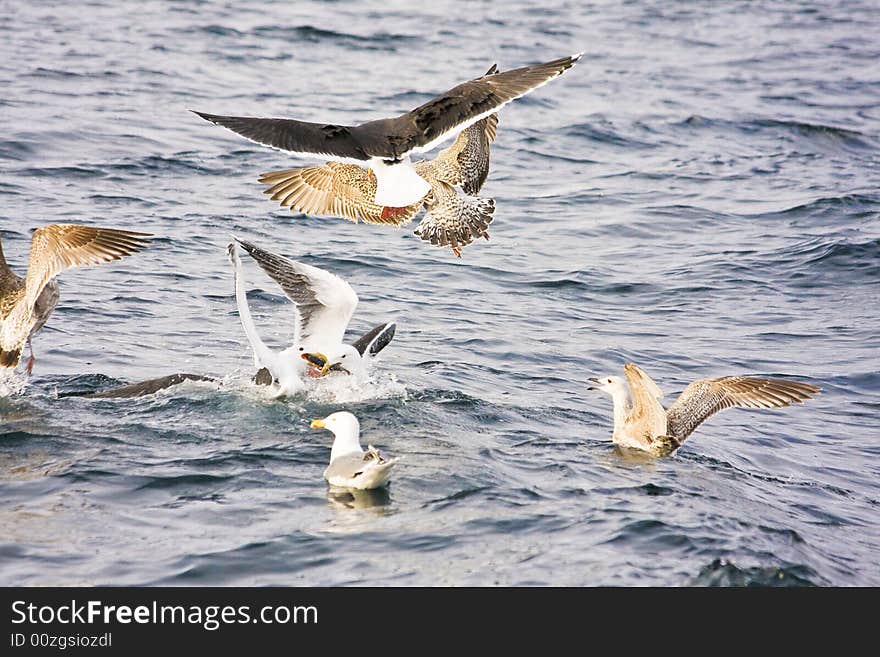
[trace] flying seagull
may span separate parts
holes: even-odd
[[[410,160],[411,154],[429,151],[462,130],[495,112],[508,103],[545,84],[573,66],[581,58],[581,53],[544,63],[487,75],[462,83],[413,110],[397,117],[375,120],[352,126],[305,122],[292,119],[225,116],[196,112],[200,117],[229,129],[258,143],[299,154],[319,155],[347,163],[361,164],[367,162],[376,177],[377,186],[372,200],[378,205],[401,209],[417,203],[432,189],[430,183],[417,173]]]
[[[26,366],[27,374],[32,372],[35,360],[31,343],[33,336],[42,329],[58,302],[60,293],[55,277],[66,269],[100,264],[118,260],[146,246],[150,234],[75,224],[52,224],[37,229],[33,232],[26,276],[23,280],[13,272],[7,264],[0,244],[0,368],[13,369],[18,365],[24,345],[28,345],[30,353]]]
[[[336,216],[350,221],[399,226],[407,224],[424,208],[428,211],[415,232],[422,239],[438,246],[449,246],[455,255],[461,257],[460,249],[479,237],[489,238],[488,227],[492,221],[495,208],[494,199],[473,196],[480,190],[488,175],[490,144],[494,141],[497,129],[497,113],[480,120],[461,132],[451,146],[441,151],[435,159],[418,161],[413,165],[416,172],[430,184],[431,190],[419,202],[401,209],[379,206],[373,200],[377,184],[375,175],[363,166],[331,161],[324,165],[271,172],[260,176],[260,181],[271,186],[264,192],[283,206],[308,214]],[[466,194],[460,194],[456,188],[461,187]],[[495,71],[494,65],[487,75]]]
[[[733,407],[759,409],[779,408],[803,402],[822,390],[810,384],[781,379],[734,376],[698,380],[688,385],[676,401],[666,410],[660,404],[663,394],[654,381],[635,364],[625,364],[625,379],[616,376],[588,379],[595,384],[588,389],[604,391],[612,397],[614,421],[613,442],[621,446],[643,450],[658,456],[669,455],[679,448],[686,438],[702,423],[720,410]]]
[[[377,449],[369,444],[367,452],[362,449],[359,438],[360,427],[357,419],[351,412],[341,411],[332,414],[323,419],[316,419],[311,422],[311,427],[330,430],[335,436],[331,451],[329,466],[324,470],[324,478],[333,486],[363,490],[379,488],[388,482],[391,469],[400,458],[388,459],[382,456]]]
[[[357,346],[343,343],[344,334],[358,302],[358,297],[348,283],[330,272],[268,252],[246,241],[235,238],[227,248],[234,270],[237,308],[245,333],[254,353],[255,365],[266,369],[278,386],[280,394],[293,394],[303,389],[306,375],[321,376],[333,370],[340,370],[353,375],[363,374],[367,369],[373,356],[389,341],[395,330],[395,323],[389,323],[376,328],[358,341]],[[291,346],[278,352],[269,349],[259,336],[250,313],[245,292],[238,249],[239,244],[282,289],[287,297],[294,302],[294,340]]]

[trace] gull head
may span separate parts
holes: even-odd
[[[592,377],[587,380],[596,385],[588,386],[588,390],[597,390],[602,391],[612,396],[627,392],[627,385],[623,378],[615,376],[597,378]]]
[[[362,451],[359,440],[359,421],[352,413],[345,411],[338,411],[322,419],[315,419],[310,423],[311,428],[328,430],[334,434],[334,441],[331,453],[331,461],[341,454]]]
[[[316,371],[319,376],[323,376],[332,371],[341,371],[347,374],[358,374],[363,367],[362,358],[357,349],[350,345],[342,345],[337,349],[328,353],[318,352],[303,353],[301,357]]]

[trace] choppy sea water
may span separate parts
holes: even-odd
[[[874,2],[556,2],[410,3],[384,2],[178,2],[4,3],[0,32],[0,171],[0,227],[7,259],[22,271],[31,227],[72,220],[156,233],[152,248],[119,264],[63,274],[61,304],[36,342],[35,376],[0,399],[0,584],[416,585],[880,585],[880,465],[878,286],[880,279],[880,18]],[[255,178],[264,171],[310,163],[250,143],[187,112],[273,115],[345,123],[401,113],[498,62],[503,69],[582,51],[587,53],[574,70],[502,111],[485,195],[497,198],[491,241],[468,246],[460,260],[401,231],[293,214],[266,201]],[[231,233],[344,276],[360,295],[353,334],[395,317],[399,328],[368,387],[327,384],[305,397],[277,401],[248,383],[253,362],[237,317],[225,246]],[[611,449],[611,400],[586,390],[586,377],[617,373],[631,359],[652,375],[672,400],[692,379],[730,374],[784,375],[822,385],[824,393],[804,406],[773,412],[725,411],[700,427],[673,459],[628,459]],[[344,408],[360,416],[364,440],[403,458],[388,491],[354,496],[331,494],[321,476],[329,454],[329,434],[308,429],[308,420]],[[266,339],[280,347],[290,336],[290,306],[278,288],[245,259],[251,303]],[[65,397],[174,372],[218,375],[222,384],[188,383],[135,401]]]

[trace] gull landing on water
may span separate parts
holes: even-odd
[[[327,418],[312,420],[310,427],[329,430],[335,435],[331,452],[329,465],[324,472],[324,478],[333,486],[363,490],[379,488],[388,482],[391,469],[400,458],[388,459],[382,456],[377,449],[369,444],[367,452],[362,449],[359,438],[360,427],[357,419],[351,412],[342,411],[331,414]]]
[[[129,255],[145,247],[150,234],[74,224],[51,224],[35,230],[32,237],[27,273],[24,279],[16,275],[7,265],[0,245],[0,368],[13,369],[18,365],[24,345],[31,346],[32,337],[44,326],[59,300],[60,292],[55,276],[68,269],[111,262]],[[26,367],[27,374],[31,373],[35,360],[32,347]]]
[[[720,410],[733,407],[759,409],[779,408],[803,402],[822,390],[810,384],[780,379],[733,376],[699,380],[688,385],[677,400],[666,410],[660,404],[663,394],[654,381],[635,364],[625,364],[625,379],[619,377],[589,378],[595,384],[589,390],[600,390],[612,396],[614,419],[613,443],[621,446],[643,450],[660,457],[673,453],[698,426]]]
[[[204,119],[227,128],[253,141],[293,153],[326,156],[342,162],[360,164],[367,162],[376,175],[377,185],[373,200],[377,205],[401,208],[417,203],[430,191],[431,185],[413,167],[409,155],[429,151],[459,132],[497,111],[503,106],[543,85],[572,67],[583,53],[549,62],[486,75],[461,84],[409,112],[396,117],[370,121],[354,126],[314,123],[290,119],[225,116],[194,112]]]
[[[366,372],[373,356],[385,346],[394,334],[395,323],[388,323],[377,327],[353,345],[342,343],[346,329],[358,303],[358,297],[348,283],[327,271],[268,252],[248,242],[235,238],[227,249],[234,270],[236,302],[243,328],[253,351],[256,366],[267,369],[270,376],[269,381],[277,384],[280,394],[293,394],[304,390],[306,376],[322,376],[334,369],[358,376]],[[248,306],[242,275],[238,246],[243,248],[282,289],[287,297],[294,302],[294,338],[292,346],[277,352],[268,348],[258,335]]]

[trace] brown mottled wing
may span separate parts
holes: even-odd
[[[25,281],[25,303],[31,307],[50,280],[66,269],[100,264],[118,260],[145,247],[148,242],[149,234],[129,231],[71,224],[54,224],[35,230],[32,239],[28,269]]]
[[[489,167],[489,146],[494,139],[495,129],[497,125],[497,113],[479,121],[461,132],[451,146],[443,150],[432,160],[417,163],[417,171],[420,165],[429,169],[433,177],[451,185],[461,185],[467,194],[474,195],[480,190],[488,175]]]
[[[24,280],[13,272],[6,262],[2,248],[2,244],[0,244],[0,320],[4,319],[11,311],[22,295],[24,286]]]
[[[624,368],[625,375],[629,385],[633,402],[633,407],[627,422],[636,423],[643,428],[649,440],[667,433],[667,420],[666,413],[659,401],[663,396],[662,392],[650,376],[633,363],[627,363]]]
[[[2,243],[0,243],[0,303],[5,298],[20,290],[23,286],[23,280],[13,272],[6,262],[2,247]]]
[[[781,379],[759,378],[733,376],[714,379],[697,380],[689,385],[667,411],[668,432],[680,440],[684,440],[704,421],[721,410],[735,407],[742,408],[765,409],[785,407],[794,403],[801,403],[822,389],[809,384]]]
[[[462,187],[466,193],[474,195],[480,191],[488,176],[490,161],[490,144],[494,141],[495,137],[498,119],[497,114],[492,114],[464,131],[467,135],[467,144],[458,157],[461,170]]]
[[[279,201],[281,205],[307,214],[339,217],[353,222],[362,221],[375,224],[406,225],[419,212],[423,204],[420,202],[402,209],[396,209],[392,212],[384,212],[384,207],[373,203],[377,184],[373,174],[361,166],[336,162],[329,162],[324,165],[271,172],[262,175],[258,181],[271,186],[263,192],[271,195],[271,199]]]
[[[52,224],[36,230],[32,237],[28,268],[24,284],[24,290],[4,319],[4,330],[0,332],[0,364],[7,367],[17,364],[21,347],[33,329],[35,304],[43,291],[53,278],[66,269],[100,264],[120,259],[146,246],[149,235],[144,233],[71,224]]]
[[[489,159],[490,145],[495,139],[497,128],[498,116],[495,112],[461,131],[453,144],[439,153],[431,163],[435,177],[451,185],[460,185],[468,195],[476,195],[484,184],[489,172]],[[485,75],[494,75],[497,71],[497,66],[493,64]]]

